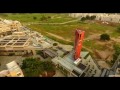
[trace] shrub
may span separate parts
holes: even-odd
[[[49,20],[51,17],[52,16],[48,16]]]
[[[57,43],[53,43],[53,46],[57,46],[59,44]]]
[[[36,18],[38,17],[33,17],[34,20],[38,19]]]
[[[120,32],[120,27],[119,28],[118,26],[117,31]]]
[[[91,20],[95,20],[96,16],[94,14],[92,17],[91,15]]]
[[[110,36],[107,34],[103,34],[101,35],[100,36],[100,40],[105,40],[103,41],[107,40],[110,40]]]
[[[89,20],[93,20],[97,17],[95,15],[91,16],[87,15],[86,17],[82,17],[81,20],[82,21]]]
[[[81,21],[85,21],[86,19],[87,18],[83,17],[82,16]]]
[[[90,20],[91,18],[88,14],[86,17],[87,20]]]
[[[47,20],[47,17],[43,16],[42,16],[40,20],[42,21]]]
[[[9,56],[11,56],[15,55],[15,53],[10,53]]]

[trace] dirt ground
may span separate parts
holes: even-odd
[[[105,68],[110,69],[110,66],[104,61],[98,61],[98,65],[102,68]]]
[[[113,53],[115,52],[111,51],[110,51],[107,49],[103,51],[97,50],[95,52],[96,56],[100,59],[104,60],[105,61],[111,61],[113,58]]]
[[[83,40],[98,40],[100,35],[101,34],[95,34],[93,33],[86,38]]]

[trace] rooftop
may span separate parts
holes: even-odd
[[[28,43],[29,39],[28,37],[16,37],[8,36],[10,37],[6,37],[0,40],[0,47],[5,47],[9,46],[10,47],[21,46],[25,46],[29,45],[29,41]]]
[[[23,77],[24,76],[22,71],[18,65],[15,61],[13,61],[7,64],[6,65],[9,71],[11,76],[14,77]]]
[[[83,70],[87,67],[86,66],[80,63],[79,62],[78,68],[79,68]]]
[[[57,57],[51,60],[56,64],[58,63],[68,70],[72,72],[76,75],[78,76],[78,74],[81,75],[82,75],[82,74],[87,67],[88,66],[86,66],[81,63],[78,65],[74,64],[73,53],[72,51],[71,53],[67,55],[63,58],[59,57]],[[81,57],[83,57],[83,58],[90,52],[81,52]]]

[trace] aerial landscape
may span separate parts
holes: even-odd
[[[120,13],[1,13],[0,16],[0,77],[120,77]]]

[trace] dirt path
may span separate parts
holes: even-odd
[[[48,35],[49,33],[49,35],[54,37],[68,42],[73,42],[68,39],[66,39],[62,37],[52,33],[46,32]]]
[[[111,40],[115,40],[113,41],[120,43],[120,37],[116,38],[111,38]]]
[[[77,20],[73,20],[61,23],[41,23],[37,22],[39,23],[34,22],[24,23],[24,25],[37,24],[44,24],[57,25],[62,25],[67,24],[73,22],[79,21],[79,19],[75,19]]]
[[[94,53],[92,50],[84,46],[81,47],[92,53]]]
[[[93,34],[91,35],[90,35],[86,38],[83,40],[95,40],[99,39],[100,34]]]

